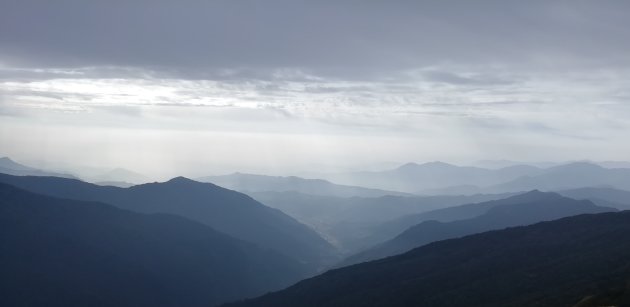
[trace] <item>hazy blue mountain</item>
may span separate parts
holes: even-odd
[[[392,170],[377,172],[360,172],[337,174],[330,174],[325,178],[334,182],[407,192],[425,195],[458,195],[489,194],[526,191],[536,189],[546,191],[564,190],[587,187],[607,187],[630,190],[630,168],[605,168],[597,164],[589,162],[577,162],[559,165],[547,168],[543,168],[527,165],[513,165],[496,169],[457,166],[440,162],[431,162],[423,164],[408,163]]]
[[[630,189],[630,169],[624,168],[618,168],[608,169],[592,163],[582,162],[568,164],[554,167],[545,170],[540,174],[533,176],[524,176],[514,180],[487,188],[482,190],[488,193],[493,192],[498,192],[519,191],[537,189],[547,191],[562,190],[589,187],[610,187],[620,189]]]
[[[116,187],[127,188],[135,185],[135,184],[127,182],[117,181],[102,181],[100,182],[94,182],[94,184],[102,186],[112,186]]]
[[[563,163],[544,161],[538,161],[534,162],[528,161],[529,162],[507,160],[505,159],[501,159],[499,160],[482,160],[478,161],[473,165],[475,166],[483,168],[498,169],[516,165],[529,165],[534,166],[540,168],[547,168],[557,166]]]
[[[544,307],[573,306],[587,297],[607,289],[626,288],[630,274],[630,242],[627,237],[630,232],[630,211],[625,212],[580,215],[528,226],[512,228],[432,243],[397,256],[329,271],[319,276],[302,281],[284,290],[229,306],[303,306],[389,306],[513,307],[520,306],[540,306]]]
[[[487,194],[495,197],[488,200],[480,199],[473,199],[460,196],[463,199],[468,199],[469,203],[414,214],[410,214],[393,219],[377,225],[370,230],[371,235],[370,242],[375,242],[372,246],[392,239],[414,225],[427,221],[451,222],[452,221],[470,219],[484,214],[490,209],[496,206],[503,205],[514,204],[523,202],[521,195],[522,193],[509,193],[505,194]],[[546,196],[543,194],[533,194],[526,197],[528,202],[534,200],[534,196],[538,195],[542,196],[541,200]]]
[[[96,182],[120,182],[136,184],[145,183],[151,181],[148,177],[133,171],[121,168],[115,168],[105,173],[91,177],[89,181]]]
[[[608,168],[630,168],[630,162],[628,161],[604,161],[600,162],[597,162],[597,164],[603,167]]]
[[[469,184],[465,184],[463,185],[451,186],[440,188],[426,189],[420,192],[421,194],[426,195],[467,195],[482,194],[483,190],[481,187],[475,185]]]
[[[280,289],[299,279],[305,273],[297,262],[283,255],[231,237],[202,224],[179,216],[164,214],[142,214],[120,209],[103,203],[54,198],[33,193],[0,183],[0,284],[1,290],[0,305],[5,306],[209,306],[231,300],[263,294],[269,290]]]
[[[7,157],[0,157],[0,173],[19,176],[50,176],[68,178],[72,178],[76,179],[77,178],[71,175],[53,172],[46,171],[34,168],[20,164],[14,161]]]
[[[124,209],[145,213],[169,213],[179,215],[205,224],[234,237],[258,244],[263,247],[272,249],[294,258],[304,265],[315,270],[335,260],[336,252],[332,246],[311,229],[278,210],[267,207],[246,195],[207,183],[202,183],[179,177],[163,183],[153,183],[138,185],[128,188],[95,185],[76,180],[51,177],[37,177],[0,175],[0,181],[37,193],[64,198],[105,202]]]
[[[530,224],[586,213],[599,213],[615,211],[617,209],[597,206],[588,200],[576,200],[561,196],[555,193],[545,193],[537,191],[533,191],[526,193],[503,200],[495,201],[495,206],[491,207],[483,214],[473,218],[448,222],[441,222],[433,220],[426,221],[411,227],[393,239],[370,249],[350,257],[342,262],[341,266],[364,262],[404,253],[412,249],[432,242],[469,235],[486,231]]]
[[[383,237],[379,235],[380,230],[374,228],[383,223],[403,216],[466,203],[484,201],[503,198],[510,196],[505,194],[495,195],[449,196],[415,196],[411,197],[397,196],[386,196],[370,198],[358,197],[346,198],[310,195],[293,192],[260,192],[256,193],[249,193],[252,197],[267,205],[280,210],[315,229],[330,241],[336,244],[343,252],[352,253],[392,238],[408,227],[395,232],[388,236]]]
[[[626,210],[630,209],[630,191],[608,188],[594,188],[591,187],[587,188],[582,188],[558,191],[556,192],[564,196],[576,199],[588,199],[599,205],[603,205],[613,207],[622,210]]]
[[[325,178],[334,182],[376,188],[423,194],[439,194],[439,189],[453,187],[464,187],[468,189],[499,184],[527,175],[534,175],[539,173],[543,170],[534,166],[522,165],[515,165],[498,169],[489,169],[466,166],[457,166],[441,162],[430,162],[425,164],[407,163],[395,169],[378,172],[361,172],[338,174],[330,174]]]
[[[308,179],[292,176],[287,177],[259,175],[252,174],[234,173],[234,174],[219,176],[210,176],[199,178],[199,181],[212,183],[222,187],[246,193],[249,192],[263,192],[267,191],[284,192],[297,192],[306,194],[342,197],[376,197],[388,195],[407,195],[406,193],[358,187],[354,186],[340,185],[334,184],[328,181],[319,179]]]

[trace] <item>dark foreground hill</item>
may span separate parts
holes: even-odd
[[[588,296],[604,293],[609,289],[624,288],[630,275],[630,212],[624,212],[576,216],[533,225],[488,232],[471,236],[432,243],[401,255],[330,271],[318,276],[301,282],[284,290],[229,306],[468,306],[500,307],[519,306],[573,306]]]
[[[278,210],[267,207],[246,195],[207,183],[201,183],[181,177],[175,178],[163,183],[149,183],[126,188],[94,185],[77,180],[49,177],[13,176],[0,174],[0,181],[33,192],[56,197],[92,201],[98,201],[114,205],[120,208],[143,213],[166,213],[179,215],[205,224],[228,235],[254,243],[266,248],[270,248],[295,259],[314,272],[334,259],[335,252],[332,246],[311,229]]]
[[[303,274],[298,264],[285,256],[228,236],[202,224],[178,216],[163,214],[141,214],[119,209],[106,204],[54,198],[32,193],[0,183],[0,306],[209,306],[231,300],[259,295],[288,285]]]
[[[491,230],[502,229],[508,227],[521,226],[581,214],[611,212],[617,209],[597,206],[588,200],[579,200],[563,197],[558,194],[535,191],[530,192],[493,202],[494,206],[488,209],[486,213],[473,218],[448,222],[426,221],[409,228],[393,239],[367,250],[352,256],[345,260],[340,266],[348,265],[378,259],[403,253],[412,249],[432,242],[464,236]]]

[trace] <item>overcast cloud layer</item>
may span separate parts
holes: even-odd
[[[0,1],[0,154],[27,161],[77,163],[94,166],[131,168],[153,176],[202,175],[240,170],[283,173],[320,168],[323,164],[353,166],[378,163],[435,160],[466,162],[482,159],[543,160],[622,160],[630,153],[630,52],[630,2],[622,1],[27,1]]]

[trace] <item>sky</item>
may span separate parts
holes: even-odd
[[[198,176],[238,171],[283,174],[313,171],[367,168],[412,161],[442,161],[465,164],[478,160],[505,159],[523,161],[626,160],[630,151],[630,7],[629,1],[313,1],[161,1],[58,1],[0,0],[0,154],[39,166],[64,167],[128,168],[158,179],[178,175]]]

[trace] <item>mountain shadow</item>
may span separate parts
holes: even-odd
[[[344,261],[340,266],[353,264],[378,259],[403,253],[412,249],[432,242],[469,235],[486,231],[530,224],[557,219],[580,214],[618,211],[613,208],[600,207],[587,200],[578,201],[570,198],[563,197],[555,193],[545,193],[537,191],[532,191],[527,193],[511,197],[502,201],[496,201],[495,206],[489,209],[486,213],[474,218],[449,222],[427,221],[411,227],[393,239],[370,249],[350,257]],[[496,206],[498,202],[503,203]]]
[[[202,183],[179,177],[163,183],[149,183],[126,188],[94,185],[77,180],[49,177],[12,176],[0,174],[0,181],[33,192],[56,197],[102,202],[114,205],[120,208],[143,213],[167,213],[179,215],[202,223],[234,237],[255,243],[262,247],[269,248],[289,256],[314,272],[335,260],[337,256],[335,249],[314,231],[278,210],[267,207],[246,195],[207,183]]]
[[[580,215],[538,224],[482,233],[461,238],[435,242],[400,255],[329,271],[316,277],[302,281],[284,290],[227,306],[391,306],[511,307],[522,306],[573,306],[590,296],[602,293],[609,289],[624,288],[630,274],[630,211]]]
[[[0,289],[0,305],[5,306],[210,306],[231,300],[263,294],[268,291],[285,287],[304,274],[302,266],[288,257],[218,232],[203,224],[181,217],[165,214],[142,214],[120,209],[107,204],[55,198],[29,192],[0,183]]]

